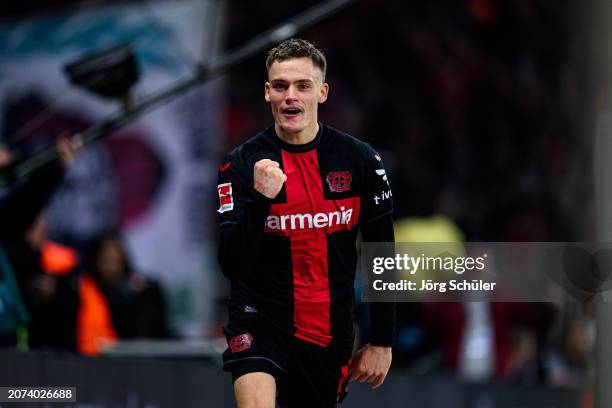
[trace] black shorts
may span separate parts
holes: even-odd
[[[346,396],[348,385],[348,364],[352,351],[352,340],[341,345],[334,341],[325,348],[302,340],[281,331],[264,322],[258,315],[240,319],[225,326],[224,331],[229,346],[223,354],[224,370],[231,372],[233,381],[245,374],[256,372],[266,372],[275,378],[277,390],[277,403],[284,408],[325,408],[336,407]]]

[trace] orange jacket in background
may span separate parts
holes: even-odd
[[[106,299],[91,276],[86,274],[79,279],[79,295],[80,305],[77,314],[77,350],[81,353],[87,355],[99,355],[103,346],[115,343],[118,338],[116,331],[113,325],[110,310]]]

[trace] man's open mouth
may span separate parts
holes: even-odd
[[[282,110],[282,112],[284,115],[291,116],[300,114],[302,112],[301,109],[297,108],[286,108]]]

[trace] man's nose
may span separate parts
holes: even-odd
[[[295,86],[291,85],[287,88],[286,96],[285,94],[286,101],[287,100],[296,100],[297,98],[297,90]]]

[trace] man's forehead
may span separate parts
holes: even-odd
[[[268,74],[269,81],[281,80],[282,81],[296,81],[303,80],[322,81],[322,73],[320,69],[314,65],[310,58],[305,57],[303,58],[296,58],[280,61],[274,61],[270,67]]]

